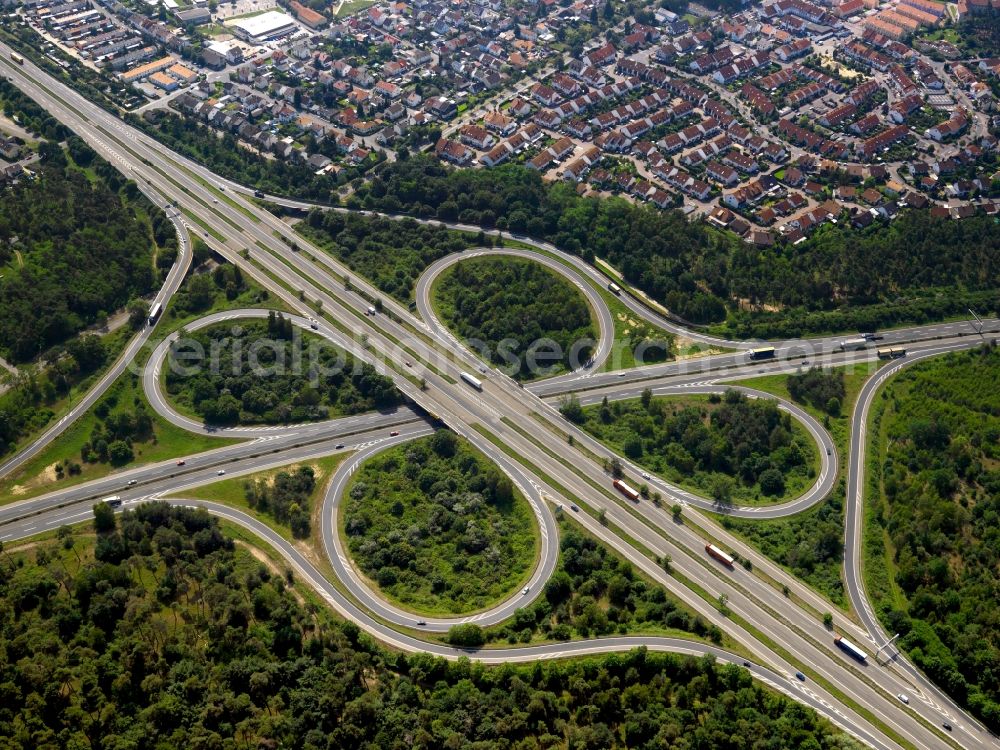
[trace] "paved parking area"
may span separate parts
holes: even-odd
[[[235,4],[226,0],[221,0],[218,4],[214,15],[216,20],[220,21],[226,19],[253,13],[258,13],[278,8],[276,0],[236,0]]]

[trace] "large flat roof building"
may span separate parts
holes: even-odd
[[[290,15],[275,11],[269,11],[262,14],[237,20],[227,24],[237,36],[249,42],[260,43],[281,38],[295,32],[299,28],[294,20]]]

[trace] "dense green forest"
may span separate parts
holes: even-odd
[[[307,237],[385,293],[404,303],[411,303],[414,284],[427,266],[445,255],[465,249],[470,245],[470,236],[435,226],[425,225],[409,219],[395,220],[351,214],[313,210],[308,217],[308,221],[298,227]]]
[[[449,615],[487,608],[513,592],[528,579],[536,559],[535,521],[528,502],[505,475],[467,442],[444,428],[429,437],[387,450],[367,460],[355,474],[343,501],[341,516],[349,550],[362,571],[378,583],[380,589],[407,607],[422,612]]]
[[[560,558],[558,568],[545,585],[545,593],[528,607],[517,610],[509,621],[489,629],[484,633],[485,640],[529,643],[536,635],[546,639],[567,640],[576,636],[584,638],[601,635],[661,631],[665,628],[689,632],[721,643],[722,633],[717,626],[708,624],[699,616],[689,613],[659,585],[647,581],[627,562],[565,520],[559,519]]]
[[[92,161],[94,179],[70,164],[59,146],[46,146],[35,178],[5,189],[0,204],[0,264],[5,267],[0,293],[0,354],[14,362],[25,362],[39,355],[154,288],[158,278],[153,265],[153,241],[148,224],[137,219],[134,208],[118,192],[123,186],[116,170],[94,156],[80,141],[71,155]],[[174,236],[171,229],[162,239]]]
[[[235,324],[223,323],[188,333],[172,346],[164,375],[167,393],[181,406],[192,409],[209,424],[229,425],[269,424],[310,421],[396,406],[401,398],[391,379],[378,374],[373,366],[356,360],[349,354],[311,333],[304,334],[280,313],[271,312],[267,321],[249,320]]]
[[[575,398],[565,399],[561,406],[562,414],[614,450],[668,480],[711,497],[721,504],[777,498],[802,492],[813,479],[816,450],[808,436],[789,414],[779,411],[776,401],[749,398],[734,390],[706,397],[654,397],[647,388],[639,399],[610,402],[606,399],[599,405],[581,407]]]
[[[555,272],[536,262],[521,258],[501,256],[470,258],[448,268],[437,279],[433,288],[433,303],[443,322],[483,358],[519,379],[527,379],[575,369],[590,360],[597,335],[587,300],[575,286]],[[543,348],[536,365],[532,364],[531,352],[536,341]],[[557,345],[553,347],[541,339],[549,339]]]
[[[753,681],[745,670],[700,659],[637,650],[626,654],[495,668],[382,649],[350,623],[336,622],[328,612],[300,602],[285,581],[225,536],[216,521],[203,512],[151,502],[123,514],[96,542],[79,528],[60,531],[59,537],[19,551],[9,548],[0,558],[0,620],[4,634],[0,663],[0,748],[168,748],[291,747],[312,750],[434,748],[510,748],[514,750],[566,747],[584,750],[735,747],[733,737],[752,737],[755,750],[857,750],[856,743],[813,712]]]
[[[1000,728],[1000,467],[1000,349],[986,345],[975,351],[951,354],[914,365],[889,381],[872,414],[871,509],[866,527],[866,574],[879,614],[890,631],[901,633],[899,644],[928,675],[994,730]]]
[[[537,172],[515,164],[493,169],[452,169],[428,156],[415,156],[380,166],[373,179],[359,186],[348,205],[493,226],[547,240],[591,262],[595,256],[607,259],[624,273],[625,278],[687,320],[704,323],[724,320],[730,307],[725,333],[746,337],[790,336],[831,330],[874,329],[896,323],[926,321],[961,312],[971,305],[991,312],[1000,304],[994,280],[1000,275],[1000,239],[989,216],[960,221],[931,218],[928,212],[908,211],[891,223],[857,231],[844,224],[823,227],[801,245],[780,244],[765,251],[691,222],[676,211],[663,212],[616,198],[580,198],[570,183],[545,183]],[[736,300],[748,300],[757,312],[736,312]]]
[[[13,362],[25,362],[40,356],[39,366],[23,369],[0,397],[0,455],[14,451],[19,441],[46,426],[69,393],[96,375],[118,351],[126,339],[118,334],[106,337],[89,334],[77,335],[85,326],[98,323],[139,294],[149,291],[159,280],[152,259],[156,251],[156,268],[169,269],[177,254],[176,234],[167,217],[79,139],[5,79],[0,80],[0,98],[5,116],[17,118],[23,127],[44,139],[39,144],[38,178],[0,189],[0,264],[3,268],[3,282],[0,286],[0,354]],[[65,150],[55,144],[66,141]]]

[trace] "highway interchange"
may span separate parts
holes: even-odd
[[[610,453],[560,417],[555,406],[560,395],[576,391],[583,400],[636,396],[646,386],[658,393],[719,391],[721,381],[794,370],[805,364],[871,362],[871,352],[836,352],[839,336],[777,344],[778,359],[766,365],[748,363],[742,351],[641,367],[624,373],[598,372],[598,365],[522,388],[502,374],[489,370],[480,393],[459,382],[459,372],[477,370],[481,363],[431,318],[416,315],[392,300],[383,300],[384,312],[370,317],[365,311],[381,294],[325,253],[309,245],[283,221],[246,200],[246,190],[169,151],[26,62],[23,68],[9,63],[9,50],[1,45],[2,72],[137,184],[158,205],[167,207],[185,242],[159,298],[165,305],[185,274],[191,257],[187,234],[194,230],[216,251],[301,315],[294,322],[305,328],[315,316],[317,333],[392,377],[403,394],[419,408],[279,429],[214,432],[245,441],[176,461],[164,462],[0,507],[0,540],[17,539],[88,518],[93,500],[113,492],[132,502],[172,495],[182,502],[185,489],[216,480],[220,471],[237,476],[341,451],[353,453],[336,472],[325,499],[323,532],[331,562],[347,593],[334,586],[291,545],[255,519],[219,505],[209,509],[249,529],[269,543],[330,605],[391,646],[455,657],[462,652],[415,635],[415,616],[389,605],[368,588],[336,548],[336,501],[351,468],[376,450],[431,432],[422,412],[435,415],[503,468],[532,503],[542,532],[542,550],[526,595],[520,594],[475,618],[482,624],[498,622],[538,594],[555,565],[557,546],[553,514],[576,503],[585,507],[574,519],[755,656],[753,675],[814,708],[872,747],[999,747],[998,742],[897,653],[887,662],[858,665],[833,647],[832,636],[816,616],[830,606],[799,581],[700,514],[694,517],[720,543],[753,563],[753,571],[725,569],[703,554],[705,539],[690,524],[674,523],[668,510],[644,502],[636,507],[615,493],[597,457]],[[848,460],[845,581],[863,628],[838,610],[833,626],[872,653],[888,640],[866,601],[859,570],[865,419],[880,380],[916,359],[968,348],[981,342],[966,323],[951,323],[886,332],[883,344],[906,343],[911,355],[886,367],[867,383],[852,414],[852,438]],[[629,637],[476,652],[475,658],[496,662],[618,650],[637,646],[737,658],[701,643],[649,637]],[[810,491],[788,504],[731,512],[761,517],[797,512],[825,497],[836,480],[837,460],[829,435],[792,404],[782,404],[802,420],[820,446],[822,469]],[[125,355],[67,416],[27,449],[35,456],[92,404],[129,363]],[[159,394],[158,370],[166,347],[161,343],[142,372],[144,388],[155,410],[187,429],[205,430],[173,410]],[[625,295],[622,303],[650,322],[704,344],[738,350],[748,346],[690,331]],[[596,270],[548,245],[520,239],[564,263],[561,272],[585,288],[607,283]],[[700,509],[713,504],[660,481],[650,481],[667,499]],[[609,316],[598,295],[587,294],[601,325],[600,359],[607,356]],[[683,581],[728,599],[728,617]],[[155,329],[148,329],[135,338],[125,353],[134,358]],[[675,575],[668,574],[635,543],[659,557],[670,556]],[[455,621],[429,619],[424,630],[441,633]],[[418,289],[418,311],[423,313],[430,274],[424,276]],[[5,474],[25,460],[23,452],[0,467]],[[896,699],[900,692],[913,698],[907,707]],[[793,678],[798,669],[808,673],[807,683]]]

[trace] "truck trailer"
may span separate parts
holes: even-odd
[[[638,502],[640,495],[640,493],[629,485],[621,480],[615,479],[612,485],[622,494],[634,502]]]
[[[861,337],[842,340],[838,347],[841,351],[859,350],[866,349],[868,345],[868,339]]]
[[[461,379],[478,391],[482,391],[483,385],[481,381],[477,378],[470,374],[465,372],[461,372],[460,375]]]
[[[867,658],[867,654],[856,645],[839,635],[834,638],[834,643],[842,650],[860,662],[865,662]]]
[[[730,555],[723,551],[719,548],[712,544],[707,544],[705,547],[706,552],[711,556],[731,569],[735,566],[735,559]]]

